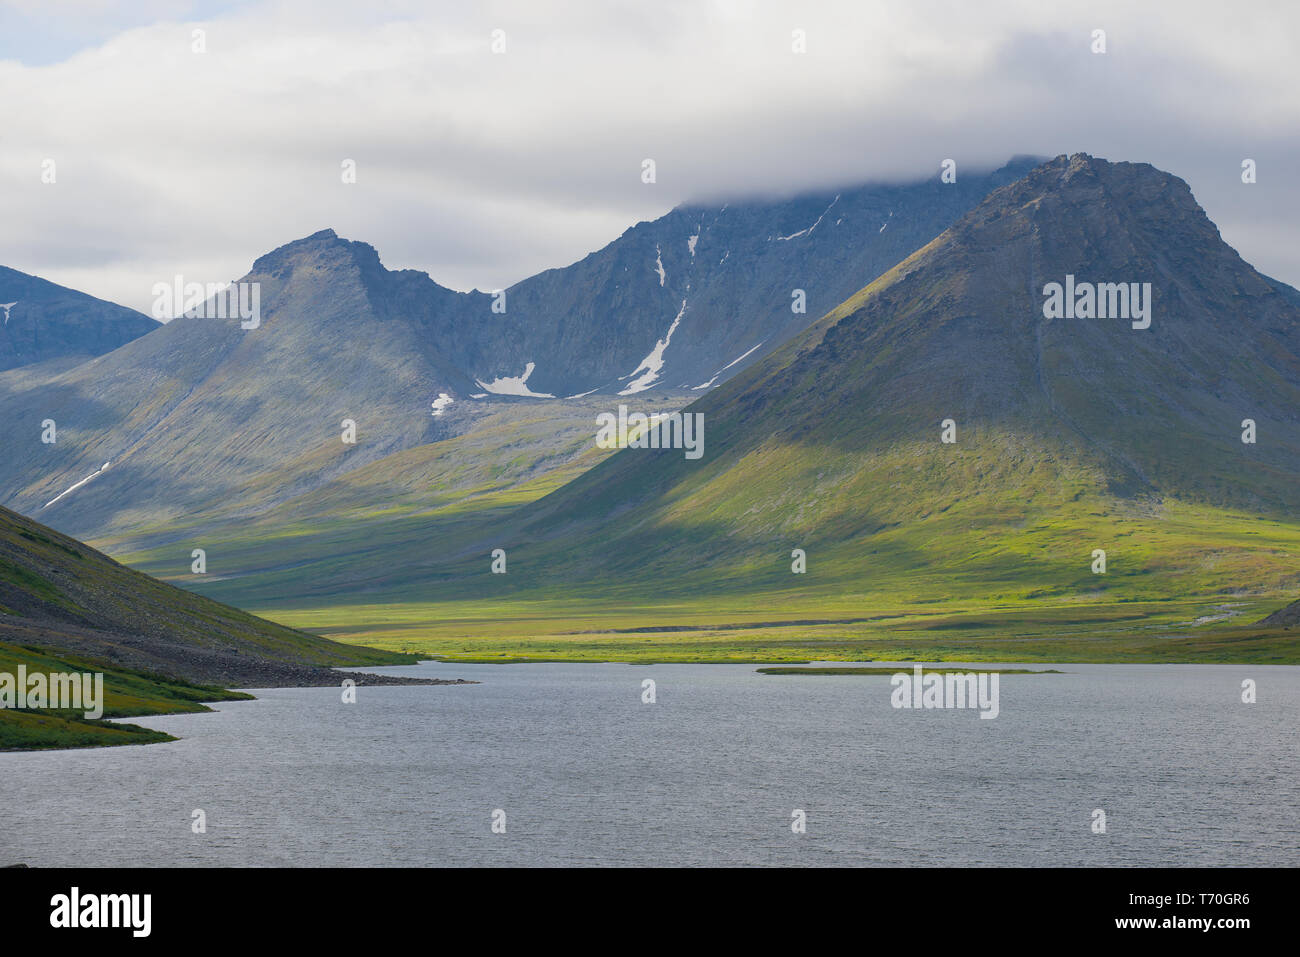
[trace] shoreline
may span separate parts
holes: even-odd
[[[358,687],[403,686],[415,685],[442,686],[472,685],[480,682],[466,679],[426,678],[343,671],[332,668],[306,666],[302,668],[272,668],[267,672],[279,679],[236,687],[192,684],[181,679],[160,678],[155,681],[194,691],[185,701],[160,702],[138,707],[118,705],[106,707],[101,718],[89,719],[78,713],[51,709],[0,709],[0,754],[9,754],[162,744],[180,740],[174,735],[126,722],[130,718],[213,713],[208,705],[221,702],[257,700],[251,691],[293,688],[342,687],[344,680],[353,680]],[[397,667],[411,667],[420,662],[414,661]]]

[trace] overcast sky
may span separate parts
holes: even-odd
[[[568,264],[683,201],[756,192],[787,194],[814,187],[935,175],[950,156],[961,170],[999,165],[1013,154],[1091,153],[1113,160],[1145,161],[1184,177],[1230,244],[1262,271],[1299,286],[1300,140],[1300,4],[1281,2],[924,2],[701,0],[462,2],[228,2],[0,0],[0,263],[148,312],[159,280],[224,281],[244,275],[257,255],[327,226],[374,245],[388,268],[419,268],[455,289],[504,287],[542,269]],[[1258,161],[1258,183],[1240,182],[1244,158]],[[640,181],[644,158],[657,161],[657,183]],[[341,183],[343,160],[357,161],[357,183]],[[1106,54],[1091,53],[1095,29],[1106,30]],[[791,51],[795,29],[806,31],[806,54]],[[55,161],[55,184],[41,183],[43,161]],[[205,29],[206,53],[192,52],[196,28]],[[505,53],[491,51],[495,30],[505,31]]]

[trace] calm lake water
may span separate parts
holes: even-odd
[[[218,713],[132,720],[182,737],[171,744],[0,756],[0,861],[48,865],[1291,865],[1300,864],[1299,667],[1056,665],[1069,674],[1001,677],[999,717],[983,721],[975,710],[895,710],[889,677],[762,676],[750,665],[455,665],[428,663],[389,672],[480,680],[473,686],[358,688],[356,705],[344,705],[335,689],[258,690],[259,701],[220,704]],[[1244,678],[1257,682],[1258,704],[1240,702]],[[207,812],[207,834],[191,833],[192,810]],[[791,833],[792,810],[807,811],[807,833]],[[644,678],[657,682],[657,703],[641,703]],[[1106,834],[1091,831],[1095,808],[1106,810]],[[495,809],[506,812],[506,834],[491,832]]]

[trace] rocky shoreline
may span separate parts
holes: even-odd
[[[255,691],[259,689],[280,688],[336,687],[347,679],[352,679],[359,686],[436,685],[461,685],[476,684],[480,682],[464,679],[422,678],[348,671],[334,669],[290,666],[284,669],[266,669],[255,684],[222,685],[233,690]]]
[[[359,685],[446,684],[470,684],[460,679],[441,679],[340,672],[334,668],[376,667],[382,664],[365,658],[372,649],[357,648],[354,663],[335,663],[335,667],[256,654],[232,644],[216,643],[202,644],[173,638],[165,634],[124,634],[66,625],[57,634],[18,619],[9,619],[0,624],[0,641],[48,649],[52,654],[69,653],[103,660],[106,664],[201,685],[237,689],[337,686],[349,676]],[[419,660],[414,656],[393,654],[391,665],[410,665]],[[353,650],[347,646],[337,646],[341,652]]]

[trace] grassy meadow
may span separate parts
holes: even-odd
[[[1101,463],[992,429],[967,428],[960,449],[916,441],[882,447],[864,439],[811,448],[797,442],[772,442],[697,468],[681,461],[681,477],[612,521],[592,520],[602,472],[635,452],[600,454],[578,420],[564,421],[562,454],[538,432],[555,422],[502,420],[491,436],[492,456],[471,455],[462,440],[436,443],[381,460],[337,484],[247,522],[179,532],[175,539],[96,542],[140,570],[281,623],[340,641],[458,661],[696,661],[776,663],[907,659],[1070,662],[1217,662],[1300,663],[1295,631],[1251,624],[1300,596],[1300,522],[1279,515],[1213,506],[1192,500],[1115,495]],[[207,548],[209,575],[189,574],[190,545]],[[508,552],[507,574],[491,574],[491,551],[500,545]],[[806,573],[791,573],[794,548],[806,551]],[[1096,547],[1108,553],[1105,574],[1090,570]]]
[[[1168,503],[1159,512],[1109,516],[1104,534],[1084,517],[984,533],[979,555],[969,556],[947,544],[958,540],[953,518],[937,516],[873,536],[874,556],[851,544],[807,549],[807,572],[792,574],[789,549],[775,550],[769,561],[632,580],[607,580],[594,587],[563,587],[545,579],[529,583],[528,548],[511,557],[507,576],[493,576],[485,553],[480,580],[436,589],[428,600],[346,601],[258,606],[259,615],[342,641],[460,661],[571,660],[762,662],[854,661],[899,659],[1073,662],[1211,662],[1300,663],[1296,631],[1252,624],[1290,601],[1300,587],[1300,527],[1268,518]],[[1107,572],[1091,573],[1093,543],[1107,548]],[[514,577],[513,589],[497,598],[480,594]],[[901,565],[876,556],[907,552],[915,564]]]

